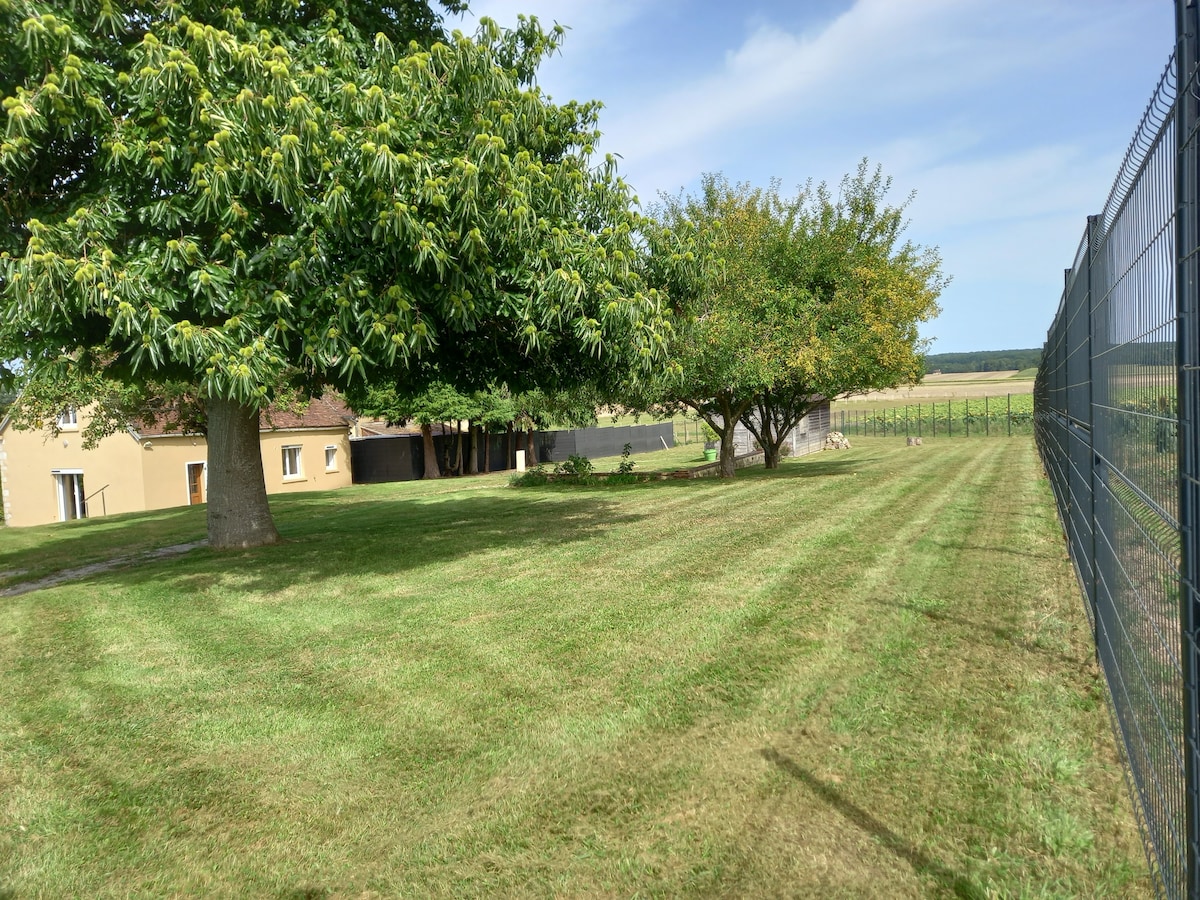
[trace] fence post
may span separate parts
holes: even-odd
[[[988,398],[985,394],[985,436],[990,437],[990,410]]]
[[[952,401],[948,400],[947,403],[947,413],[948,437],[953,437],[953,432],[952,405]]]
[[[1197,427],[1200,422],[1200,384],[1196,375],[1200,360],[1200,291],[1197,284],[1200,277],[1196,251],[1200,244],[1200,153],[1195,132],[1200,123],[1200,105],[1197,101],[1197,67],[1200,63],[1200,19],[1196,0],[1176,0],[1176,82],[1179,90],[1175,110],[1176,158],[1176,311],[1179,323],[1176,338],[1180,548],[1181,552],[1181,614],[1184,721],[1184,766],[1186,790],[1186,893],[1189,898],[1200,898],[1200,848],[1197,841],[1200,828],[1200,774],[1197,756],[1200,745],[1200,706],[1197,681],[1197,628],[1200,623],[1200,579],[1196,576],[1200,561],[1200,531],[1196,528],[1200,509],[1200,448]]]
[[[1007,433],[1010,438],[1012,435],[1012,424],[1011,401],[1011,392],[1007,396]]]

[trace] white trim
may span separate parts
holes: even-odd
[[[305,480],[302,455],[303,444],[294,444],[281,446],[283,469],[283,479],[285,482],[292,481],[300,481]],[[294,451],[295,471],[289,471],[289,451]]]
[[[325,455],[325,471],[329,473],[338,471],[337,450],[339,449],[336,445],[331,444],[324,447]]]
[[[187,506],[194,505],[191,501],[191,489],[190,470],[192,466],[198,465],[202,467],[201,488],[202,498],[200,502],[203,503],[207,502],[207,460],[195,460],[184,463],[185,475],[185,502]]]
[[[63,522],[86,518],[87,516],[82,470],[52,470],[52,476],[55,480],[58,511],[58,521]]]

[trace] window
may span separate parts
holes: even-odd
[[[327,472],[332,472],[337,470],[337,462],[336,458],[337,448],[333,445],[327,445],[325,448],[325,467]]]
[[[301,445],[292,445],[282,447],[283,471],[283,475],[285,479],[297,478],[302,478],[301,457]]]
[[[57,418],[57,427],[61,430],[74,430],[78,428],[77,414],[76,410],[73,406],[69,406],[60,412]]]

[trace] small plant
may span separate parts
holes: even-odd
[[[631,443],[626,442],[623,446],[621,456],[621,460],[616,470],[616,474],[621,475],[631,475],[636,465],[630,458],[632,448]]]
[[[571,454],[565,462],[558,464],[555,468],[555,474],[564,475],[573,475],[583,477],[591,475],[593,471],[593,466],[590,460],[585,456],[575,454]]]
[[[706,421],[702,423],[702,429],[705,445],[705,449],[715,449],[719,446],[720,436],[712,426]]]
[[[548,474],[542,464],[538,464],[522,473],[512,475],[509,480],[510,485],[516,487],[540,486],[545,485],[549,482]]]

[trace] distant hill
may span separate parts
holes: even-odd
[[[1020,370],[1038,366],[1043,349],[1042,348],[1024,349],[931,354],[925,356],[925,367],[927,374],[939,371],[946,373],[959,373]]]

